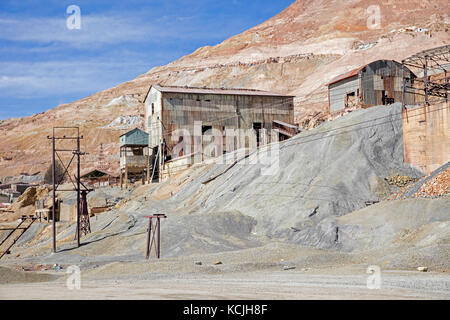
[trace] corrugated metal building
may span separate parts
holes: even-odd
[[[137,146],[148,145],[148,138],[149,138],[148,134],[144,131],[137,128],[134,129],[120,136],[120,146]]]
[[[119,176],[117,174],[103,170],[99,169],[93,169],[81,174],[81,181],[85,183],[85,185],[88,185],[97,188],[117,184]]]
[[[164,147],[164,157],[170,160],[187,155],[172,154],[173,147],[180,142],[172,137],[173,132],[178,129],[185,129],[193,135],[195,122],[201,122],[201,133],[203,134],[211,129],[219,130],[224,136],[227,129],[254,129],[258,145],[272,142],[276,140],[289,138],[280,131],[276,132],[272,130],[274,121],[288,124],[292,124],[294,120],[294,104],[292,96],[257,90],[235,89],[220,89],[164,86],[154,85],[150,88],[144,101],[146,109],[146,127],[149,134],[149,145],[153,150],[153,155],[157,154],[159,146],[163,143]],[[260,136],[261,129],[266,129],[268,133],[265,137]],[[243,146],[236,142],[236,148]],[[224,149],[224,152],[235,151]]]
[[[331,114],[340,112],[346,109],[355,109],[361,107],[369,107],[379,105],[385,105],[397,102],[402,102],[402,98],[403,76],[405,76],[408,86],[413,86],[416,76],[406,67],[402,70],[402,64],[392,60],[378,60],[341,75],[335,78],[328,84],[329,102],[329,111]],[[408,92],[405,97],[407,104],[414,105],[414,94]]]

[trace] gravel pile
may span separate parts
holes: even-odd
[[[429,175],[425,177],[414,183],[410,183],[399,192],[390,197],[390,200],[397,199],[420,198],[436,198],[450,195],[450,162],[446,163],[446,164],[439,168]]]

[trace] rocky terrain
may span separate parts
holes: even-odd
[[[220,158],[208,163],[199,164],[159,184],[146,185],[123,191],[117,188],[102,188],[90,195],[89,201],[102,198],[118,204],[109,211],[91,218],[92,233],[83,238],[81,247],[76,249],[74,241],[75,223],[63,222],[57,224],[58,253],[51,254],[51,225],[36,223],[1,262],[0,289],[3,298],[38,297],[43,288],[53,287],[60,298],[69,297],[64,282],[64,270],[74,264],[82,269],[83,284],[93,298],[123,297],[125,291],[132,297],[163,298],[290,298],[450,298],[449,259],[449,216],[450,198],[446,194],[434,199],[423,197],[400,200],[388,200],[400,187],[389,182],[391,177],[403,176],[413,184],[424,175],[403,162],[403,146],[401,104],[359,110],[299,135],[289,140],[260,149],[245,159],[241,157],[243,149],[225,156],[240,159],[236,164],[221,164]],[[169,217],[162,222],[162,260],[145,261],[147,215],[163,213]],[[378,265],[383,271],[384,285],[381,291],[369,292],[366,287],[366,270],[368,265]],[[46,283],[25,285],[29,289],[26,294],[17,283],[36,281]],[[216,283],[223,291],[205,287],[201,284]],[[417,267],[427,267],[428,274],[419,273]],[[279,150],[279,158],[270,158],[274,150]],[[58,280],[50,282],[49,276],[59,276]],[[193,290],[192,283],[199,284]]]
[[[57,222],[58,253],[52,253],[51,224],[35,223],[0,262],[0,299],[43,298],[50,289],[58,298],[79,298],[250,299],[347,298],[450,299],[450,279],[448,163],[427,176],[404,162],[401,104],[356,110],[331,122],[307,125],[310,129],[289,140],[264,146],[245,157],[246,150],[240,150],[192,167],[158,184],[143,185],[128,190],[106,187],[89,194],[88,202],[111,203],[111,210],[91,218],[91,233],[82,238],[82,246],[77,249],[74,240],[76,225],[72,222]],[[82,129],[84,150],[90,153],[85,157],[84,168],[95,167],[101,143],[112,170],[118,166],[118,137],[126,130],[143,124],[143,98],[151,84],[252,88],[295,94],[296,122],[321,118],[327,104],[326,83],[336,75],[377,59],[402,59],[416,52],[449,43],[447,2],[443,1],[380,1],[381,25],[375,29],[367,26],[369,1],[306,0],[295,2],[283,12],[264,23],[213,47],[204,47],[173,63],[155,68],[131,81],[80,100],[31,117],[0,121],[0,178],[44,171],[50,164],[50,145],[46,138],[55,125],[79,125]],[[162,223],[162,260],[145,260],[148,214],[167,214]],[[16,226],[18,214],[32,212],[35,198],[49,192],[44,188],[28,191],[13,207],[14,211],[0,215],[0,227]],[[81,267],[83,291],[69,291],[65,285],[66,271],[71,265]],[[384,283],[380,290],[367,290],[367,266],[380,266]],[[74,195],[67,195],[66,203],[73,201]]]
[[[416,52],[450,43],[447,1],[441,0],[428,1],[416,0],[379,0],[380,14],[380,24],[374,26],[369,8],[371,1],[299,0],[278,15],[262,24],[213,47],[204,47],[181,59],[165,66],[157,67],[128,82],[78,101],[25,118],[0,121],[0,133],[3,138],[0,142],[0,178],[23,173],[32,174],[47,169],[50,158],[50,145],[46,138],[52,127],[61,125],[80,126],[85,137],[82,146],[89,154],[84,161],[84,168],[94,167],[99,150],[99,145],[103,143],[108,162],[113,170],[118,167],[118,137],[125,129],[143,125],[139,118],[144,112],[141,102],[151,84],[252,88],[296,95],[296,122],[301,124],[313,116],[320,118],[327,105],[326,83],[337,75],[377,59],[393,59],[399,61]]]

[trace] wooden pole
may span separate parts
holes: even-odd
[[[81,208],[80,203],[81,199],[81,195],[80,190],[81,192],[80,177],[80,164],[81,166],[80,159],[80,155],[81,157],[80,150],[80,137],[78,137],[77,140],[77,247],[80,247],[80,241],[81,235],[80,228]]]
[[[160,218],[158,217],[156,222],[157,226],[156,226],[157,228],[156,233],[157,231],[156,237],[157,235],[156,245],[156,249],[157,259],[160,259]]]
[[[149,218],[148,231],[147,239],[146,254],[146,259],[148,260],[150,256],[151,246],[150,247],[151,241],[152,223],[152,218]]]
[[[55,220],[56,214],[56,174],[55,147],[55,133],[53,129],[52,146],[52,175],[53,193],[53,197],[52,218],[52,225],[53,247],[53,253],[56,253],[56,224]]]
[[[425,84],[424,82],[425,90],[425,103],[427,107],[429,104],[429,100],[428,96],[429,92],[428,84],[429,86],[428,77],[428,58],[429,57],[425,56],[424,74],[424,78]]]
[[[129,167],[125,166],[125,186],[128,191],[128,168]]]
[[[147,175],[146,180],[147,180],[147,184],[150,184],[150,158],[149,153],[146,157],[146,168],[147,172],[146,170]]]

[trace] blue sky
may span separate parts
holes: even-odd
[[[32,0],[0,0],[0,119],[27,116],[53,108],[62,103],[68,103],[132,79],[158,65],[164,65],[194,51],[201,46],[217,44],[228,38],[263,22],[289,6],[293,0],[153,0],[129,0],[125,1],[99,0],[73,1],[55,0],[40,1]],[[81,30],[69,30],[65,22],[69,16],[66,12],[69,5],[77,5],[81,10]]]

